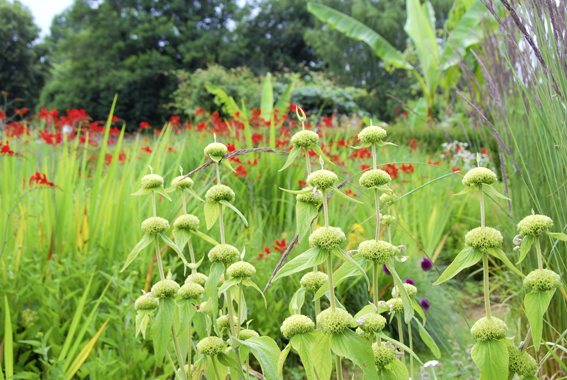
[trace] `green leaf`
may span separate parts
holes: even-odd
[[[481,372],[482,380],[500,380],[507,379],[508,375],[508,357],[509,357],[507,345],[504,340],[495,340],[491,341],[477,341],[473,347],[471,353],[472,358]]]
[[[310,233],[310,228],[314,220],[318,215],[318,207],[312,204],[298,201],[296,204],[296,217],[297,229],[299,236],[299,242],[306,236]]]
[[[394,282],[398,290],[400,297],[402,298],[404,311],[404,319],[406,323],[410,322],[414,315],[414,310],[412,306],[411,298],[408,294],[406,288],[405,290],[404,284],[396,271],[394,266],[390,263],[385,263],[388,269],[394,278]]]
[[[541,340],[543,325],[543,318],[549,306],[551,300],[556,290],[549,290],[551,291],[540,292],[536,291],[526,294],[524,301],[525,311],[531,328],[531,332],[535,350],[539,351]]]
[[[321,148],[317,145],[316,145],[312,147],[312,148],[314,152],[326,161],[332,165],[335,166],[335,165],[324,153]]]
[[[223,159],[221,162],[220,160],[221,164],[222,164],[228,168],[230,170],[235,173],[237,172],[235,170],[230,163],[231,162],[227,159]]]
[[[152,324],[151,330],[155,353],[156,363],[160,368],[171,340],[171,335],[175,312],[175,304],[174,299],[164,298],[159,300],[159,309],[155,319]]]
[[[191,238],[191,233],[189,230],[183,229],[173,228],[172,232],[176,246],[180,249],[183,250]]]
[[[298,147],[294,146],[290,152],[289,153],[286,161],[284,165],[278,172],[282,171],[289,167],[295,160],[298,156],[301,151],[302,150]]]
[[[385,146],[389,145],[393,146],[397,146],[397,144],[390,142],[380,141],[375,143],[377,144],[375,145],[380,146]]]
[[[300,357],[303,366],[307,375],[308,380],[317,380],[317,377],[314,372],[313,357],[313,352],[317,349],[316,342],[316,337],[308,333],[306,334],[298,334],[292,337],[290,341],[293,347],[298,353]]]
[[[217,320],[216,319],[218,308],[218,301],[219,301],[217,285],[220,278],[224,271],[224,267],[222,263],[216,262],[212,263],[209,271],[209,275],[205,284],[205,291],[208,297],[210,297],[212,304],[213,319]]]
[[[363,370],[368,380],[380,380],[377,374],[371,343],[366,339],[350,330],[346,330],[344,333],[331,336],[331,348],[334,353],[339,356],[348,358]]]
[[[153,310],[139,310],[136,315],[135,322],[136,333],[135,336],[137,337],[141,331],[144,340],[146,337],[146,331],[151,318],[150,317],[153,312]]]
[[[187,299],[179,298],[175,301],[178,307],[179,319],[179,323],[180,327],[179,332],[183,331],[187,327],[189,326],[193,318],[198,311],[194,305],[199,305],[202,301],[195,299]]]
[[[332,189],[334,193],[350,201],[352,201],[360,204],[364,204],[363,202],[356,200],[356,199],[349,196],[344,193],[336,187],[333,187]]]
[[[185,266],[187,265],[187,261],[184,256],[180,249],[178,248],[174,242],[170,240],[168,236],[164,233],[160,233],[160,236],[165,243],[177,253],[179,257],[183,262]]]
[[[524,259],[529,251],[535,240],[536,239],[532,236],[527,236],[523,238],[522,237],[522,242],[520,246],[520,258],[518,262],[516,263],[517,265],[521,263]]]
[[[194,197],[200,201],[203,202],[205,202],[193,189],[189,188],[185,189]]]
[[[485,184],[485,185],[482,186],[483,190],[485,189],[489,191],[486,192],[489,193],[498,198],[499,198],[510,201],[511,199],[501,194],[495,189],[490,185]]]
[[[152,239],[153,235],[149,234],[145,234],[142,238],[133,249],[128,256],[126,261],[120,272],[124,272],[125,269],[131,264],[141,251],[149,245],[152,241]]]
[[[309,188],[300,190],[291,190],[285,189],[280,187],[279,189],[286,192],[293,194],[298,194],[296,195],[303,194],[307,194],[313,191],[313,188]]]
[[[290,275],[304,270],[308,268],[313,267],[322,263],[326,261],[328,257],[329,252],[325,250],[317,248],[311,248],[296,257],[281,268],[276,275],[273,280],[273,282],[282,277]]]
[[[467,194],[477,189],[474,187],[467,187],[463,189],[463,190],[458,193],[454,194],[454,196],[458,196]]]
[[[5,293],[4,297],[5,303],[5,307],[4,311],[5,315],[4,326],[4,360],[6,376],[7,379],[11,379],[14,375],[14,357],[13,334],[13,326],[12,326],[10,310],[7,296]],[[0,367],[0,373],[2,370]]]
[[[358,262],[348,255],[339,247],[338,247],[333,250],[334,254],[341,259],[342,259],[354,266],[365,279],[369,287],[370,287],[370,282],[366,274],[366,270],[361,267]]]
[[[289,304],[289,308],[290,314],[294,315],[295,314],[301,314],[301,310],[304,304],[305,298],[306,288],[302,287],[300,287],[294,294]]]
[[[220,207],[221,207],[219,203],[217,202],[206,202],[204,206],[205,219],[206,221],[207,230],[210,230],[214,225],[219,216]]]
[[[162,186],[159,187],[152,190],[154,191],[170,201],[172,201],[172,200],[169,196],[165,190],[166,189]]]
[[[399,380],[396,376],[390,369],[386,368],[378,368],[377,371],[378,378],[381,380]]]
[[[274,100],[274,96],[270,73],[267,73],[264,81],[261,99],[261,113],[260,117],[266,121],[270,120],[273,113]]]
[[[241,279],[237,278],[232,278],[228,280],[225,280],[221,286],[218,290],[219,293],[223,293],[228,289],[240,283]]]
[[[207,365],[205,369],[205,374],[204,378],[210,380],[216,380],[220,378],[221,380],[225,380],[228,374],[228,368],[219,362],[216,357],[207,356],[206,361],[207,359]],[[217,377],[214,367],[215,363],[219,373],[219,377]]]
[[[552,238],[563,241],[566,241],[567,243],[567,235],[562,233],[558,233],[548,232],[546,231],[545,233]]]
[[[370,147],[373,144],[369,143],[364,143],[358,146],[351,146],[351,148],[355,149],[359,150],[357,149],[362,149]]]
[[[137,192],[130,194],[132,196],[140,196],[145,195],[151,192],[153,190],[149,189],[142,188],[137,191]]]
[[[266,336],[254,337],[244,341],[238,340],[241,344],[250,348],[253,354],[260,363],[263,371],[263,374],[267,379],[282,380],[282,375],[279,375],[277,370],[279,358],[281,353],[275,341],[271,338]]]
[[[246,279],[242,281],[245,286],[251,287],[259,292],[260,294],[264,300],[266,309],[267,309],[267,301],[261,289],[250,279]]]
[[[234,211],[235,211],[238,216],[242,219],[246,227],[248,227],[248,222],[247,220],[239,210],[233,205],[227,201],[223,200],[222,200],[218,203],[220,203],[228,207]]]
[[[293,91],[296,81],[296,77],[292,75],[291,80],[291,81],[285,90],[276,103],[275,108],[279,110],[281,115],[282,114],[287,113],[289,110],[290,102]]]
[[[210,83],[205,83],[205,87],[208,92],[215,96],[215,104],[222,106],[229,115],[233,116],[240,111],[236,103],[233,98],[229,96],[226,92],[219,87],[215,86]]]
[[[507,256],[501,249],[497,248],[490,248],[486,250],[493,256],[503,261],[506,266],[515,273],[521,276],[522,277],[526,277],[522,272],[518,270],[508,258]]]
[[[209,236],[204,233],[201,232],[197,230],[195,231],[191,231],[191,233],[214,245],[219,245],[220,243],[216,241],[216,240]]]
[[[282,376],[283,372],[283,367],[286,359],[291,349],[291,341],[284,349],[281,353],[278,360],[277,376]]]
[[[239,378],[244,379],[245,377],[242,368],[236,361],[232,356],[230,356],[223,352],[222,352],[217,355],[218,362],[223,365],[230,368],[231,379],[236,380]]]
[[[451,264],[444,271],[439,278],[433,285],[438,285],[452,278],[464,269],[465,269],[474,265],[481,260],[482,256],[482,252],[471,247],[465,247],[455,258]]]
[[[319,330],[312,331],[310,334],[314,336],[316,340],[314,345],[318,348],[313,352],[313,362],[314,370],[317,374],[320,380],[329,380],[333,369],[333,358],[331,352],[331,336],[324,334]]]
[[[399,347],[411,355],[421,364],[423,364],[422,362],[412,349],[411,351],[409,347],[398,341],[385,335],[383,332],[376,334],[381,337],[381,339],[385,340],[393,344],[394,345]]]
[[[335,287],[337,286],[350,277],[359,276],[359,271],[358,267],[354,265],[349,261],[347,261],[336,270],[333,274],[334,283]],[[357,262],[358,266],[362,268],[366,272],[369,266],[369,262],[361,256],[355,256],[353,259]],[[314,300],[319,299],[329,291],[329,285],[327,281],[316,293],[314,296]]]
[[[413,298],[410,300],[412,301],[412,305],[415,311],[419,314],[423,321],[423,325],[427,324],[426,323],[426,317],[424,312],[419,303]]]
[[[388,368],[393,372],[394,378],[392,379],[401,380],[409,380],[409,375],[408,371],[406,367],[400,360],[396,359],[394,361],[390,363],[387,367]],[[382,376],[380,380],[383,380]]]
[[[422,324],[415,318],[414,319],[419,327],[419,334],[422,339],[431,351],[435,357],[435,358],[439,359],[441,356],[440,350],[439,349],[435,342]]]

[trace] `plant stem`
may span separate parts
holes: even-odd
[[[380,202],[379,198],[378,191],[377,189],[374,189],[375,202],[376,214],[376,226],[375,239],[376,241],[380,240],[380,232],[381,228],[380,221]]]
[[[342,365],[340,357],[337,355],[335,355],[335,362],[336,366],[337,380],[343,380],[342,371]]]
[[[378,263],[375,261],[373,261],[373,301],[376,308],[376,314],[380,314],[378,312],[379,292],[379,272]]]
[[[480,185],[479,188],[479,192],[480,192],[479,196],[480,202],[481,220],[481,226],[484,227],[485,227],[485,214],[484,195],[482,185]]]
[[[234,323],[234,311],[233,307],[231,294],[230,289],[227,289],[225,293],[225,300],[227,305],[231,339],[231,343],[237,364],[241,367],[240,355],[237,346],[235,339],[237,337],[236,330]],[[227,268],[225,264],[225,269],[224,273],[225,279],[228,279]]]
[[[193,335],[192,328],[192,322],[190,322],[188,328],[188,336],[189,340],[188,351],[188,360],[189,372],[191,372],[192,352],[192,333]]]
[[[489,289],[489,273],[488,258],[488,254],[484,251],[482,256],[483,264],[483,270],[484,274],[483,278],[484,282],[484,293],[486,313],[486,318],[489,319],[491,318],[491,314],[489,294],[490,290]]]
[[[218,380],[224,380],[221,377],[219,372],[218,369],[215,359],[215,357],[210,358],[212,359],[214,369],[216,376]]]
[[[160,277],[160,280],[164,280],[165,278],[162,262],[161,257],[159,246],[158,236],[154,234],[154,239],[156,256],[156,260],[158,264],[159,273]]]
[[[528,345],[529,345],[532,335],[531,334],[531,326],[529,326],[526,336],[525,340],[521,343],[520,350],[521,351],[522,351],[526,350]]]
[[[246,359],[246,370],[247,380],[251,379],[250,378],[249,365],[249,355]]]
[[[335,301],[335,296],[333,280],[332,265],[332,257],[330,252],[328,252],[327,265],[328,279],[329,283],[330,295],[330,300],[331,310],[334,312],[336,308]]]
[[[181,193],[182,197],[183,211],[184,215],[188,214],[187,213],[186,204],[186,199],[185,190],[182,190]]]
[[[155,217],[157,216],[156,203],[155,196],[155,192],[153,191],[151,192],[152,200],[153,212],[153,216]]]
[[[325,190],[326,191],[322,191],[323,202],[323,206],[324,216],[325,227],[329,227],[329,216],[327,198],[327,191]]]
[[[218,205],[219,209],[219,224],[220,230],[221,244],[225,244],[225,234],[224,230],[223,213],[223,205],[219,203]]]
[[[169,351],[166,351],[166,355],[169,360],[171,366],[172,366],[175,376],[181,378],[176,368],[175,364],[172,359],[170,354]]]
[[[372,155],[373,165],[372,169],[376,169],[377,167],[377,154],[376,145],[374,144],[372,144]]]
[[[239,284],[238,301],[238,317],[237,315],[238,324],[236,330],[237,328],[237,337],[239,336],[241,323],[241,314],[240,310],[242,303],[241,305],[242,299],[242,293],[243,293],[242,289],[243,285],[241,280]]]
[[[195,258],[194,251],[191,240],[188,241],[188,246],[190,255],[190,259],[192,264],[195,264]],[[196,273],[196,269],[192,267],[191,272],[191,278],[193,282],[194,280],[194,274]]]
[[[307,149],[304,149],[306,161],[306,165],[308,177],[311,173],[311,167],[310,162],[309,153]]]
[[[412,329],[411,325],[411,321],[406,325],[408,325],[408,329],[409,339],[410,349],[413,351]],[[409,356],[410,360],[410,379],[414,379],[414,369],[413,356],[411,355]]]
[[[392,241],[391,228],[388,224],[387,229],[387,230],[389,242],[391,245]],[[388,208],[388,214],[391,214],[390,207],[389,205]]]
[[[541,245],[539,236],[535,237],[536,247],[538,262],[538,269],[542,270],[543,268],[543,258],[541,249]]]
[[[401,315],[401,313],[396,313],[397,320],[398,322],[399,338],[399,342],[403,344],[404,344],[403,333]],[[404,365],[406,364],[405,357],[405,352],[404,355],[402,357],[402,361]]]
[[[216,168],[217,180],[217,184],[221,184],[220,178],[220,174],[219,163],[217,162],[215,166]]]

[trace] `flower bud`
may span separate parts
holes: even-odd
[[[172,298],[176,295],[180,288],[179,284],[172,280],[166,280],[162,280],[153,285],[151,289],[152,296],[156,298]]]
[[[552,227],[554,223],[552,219],[544,215],[530,215],[521,220],[518,224],[518,232],[523,236],[539,236]]]
[[[221,316],[215,321],[217,322],[217,326],[219,330],[228,329],[230,328],[230,324],[229,322],[228,315],[223,315],[225,316]],[[235,315],[233,318],[233,320],[234,326],[238,326],[238,319]]]
[[[514,346],[508,344],[509,362],[509,372],[518,374],[520,376],[534,376],[538,369],[538,365],[535,359],[531,355],[524,351],[520,350]]]
[[[338,183],[338,178],[336,174],[328,170],[322,169],[314,172],[309,175],[306,181],[311,186],[323,191],[330,188],[334,186]]]
[[[378,333],[383,330],[386,324],[386,320],[382,315],[371,313],[364,316],[364,320],[359,323],[361,329],[366,332],[373,333]]]
[[[346,311],[338,308],[333,311],[333,310],[329,308],[321,312],[316,318],[318,327],[320,327],[323,333],[329,335],[336,335],[342,333],[354,325],[354,321],[352,316]]]
[[[403,312],[403,302],[401,298],[400,297],[396,297],[387,301],[386,304],[390,309],[390,312],[401,313]]]
[[[480,341],[486,341],[499,340],[505,338],[508,331],[506,324],[501,319],[494,317],[488,319],[485,317],[477,321],[472,327],[471,332],[474,338]]]
[[[206,282],[208,278],[207,276],[201,273],[195,273],[193,274],[188,276],[185,281],[185,284],[190,283],[195,283],[203,287],[204,287]]]
[[[294,134],[291,139],[291,143],[294,147],[303,148],[310,148],[316,145],[319,141],[319,136],[315,132],[308,130],[303,130]]]
[[[188,282],[190,283],[186,283],[178,290],[177,294],[179,298],[186,299],[200,299],[204,293],[204,288],[200,285],[199,284],[192,282]]]
[[[501,233],[497,230],[493,228],[489,227],[478,227],[468,232],[465,237],[465,244],[470,247],[482,250],[492,248],[501,248],[503,241],[503,237]]]
[[[372,347],[375,363],[378,368],[383,368],[391,363],[397,359],[397,353],[394,347],[384,342],[380,343],[373,343]]]
[[[244,341],[247,340],[251,338],[259,337],[260,335],[255,331],[251,329],[242,329],[239,334],[238,337],[239,339]]]
[[[229,265],[239,260],[240,258],[240,254],[238,250],[234,246],[227,244],[220,244],[212,248],[209,252],[208,257],[211,262],[218,262]]]
[[[154,297],[151,295],[147,294],[138,298],[135,302],[135,309],[136,311],[141,310],[152,310],[156,309],[159,305],[159,301]]]
[[[303,334],[308,333],[314,330],[314,323],[309,317],[302,315],[296,314],[298,315],[293,315],[285,319],[281,327],[281,331],[284,336],[289,339],[298,334]]]
[[[390,226],[396,223],[396,217],[392,215],[382,215],[380,219],[381,224],[386,226]]]
[[[561,285],[561,279],[559,275],[551,270],[545,269],[536,269],[528,274],[524,281],[524,285],[530,292],[535,291],[539,292],[543,292],[558,289]]]
[[[308,272],[302,277],[300,281],[300,285],[310,291],[317,292],[323,284],[328,281],[328,275],[322,272],[316,271],[318,272]]]
[[[462,181],[463,185],[470,187],[477,187],[484,184],[489,185],[493,184],[497,181],[497,177],[495,173],[491,170],[483,167],[478,167],[470,170],[466,173]]]
[[[235,198],[235,192],[227,186],[219,184],[211,187],[207,192],[205,196],[206,202],[219,202],[222,200],[226,201],[230,203],[234,202]]]
[[[247,279],[250,278],[256,274],[256,270],[254,266],[247,262],[241,261],[233,264],[227,269],[227,273],[229,278]]]
[[[358,135],[358,139],[365,144],[373,144],[381,141],[387,137],[387,132],[383,128],[376,126],[368,126],[361,131]]]
[[[194,183],[192,179],[188,177],[184,178],[184,176],[178,176],[172,180],[171,185],[173,187],[180,190],[192,188]]]
[[[360,243],[358,250],[360,255],[368,260],[374,261],[378,264],[385,264],[391,261],[391,258],[399,253],[400,253],[400,249],[385,241],[368,240]]]
[[[322,195],[319,191],[317,196],[315,196],[312,192],[304,194],[300,194],[296,196],[296,200],[299,202],[310,204],[319,207],[323,204],[323,200]]]
[[[143,190],[144,189],[154,189],[164,185],[164,180],[161,176],[153,174],[151,174],[144,176],[141,180]]]
[[[228,150],[227,146],[221,143],[216,142],[208,145],[204,148],[204,153],[206,156],[221,157],[227,154]]]
[[[368,170],[363,173],[359,180],[360,185],[366,188],[378,187],[389,184],[391,181],[390,175],[386,172],[380,169],[371,169],[373,170]]]
[[[173,225],[174,229],[191,230],[193,231],[198,230],[200,222],[198,218],[198,217],[195,216],[191,214],[186,214],[178,217],[175,221]]]
[[[344,243],[346,241],[346,237],[344,233],[340,228],[336,227],[321,227],[313,232],[309,237],[309,243],[314,246],[320,248],[330,251]]]
[[[382,194],[380,197],[380,204],[387,205],[385,206],[390,206],[396,201],[396,197],[395,197],[392,195],[386,194]]]
[[[207,337],[201,340],[197,345],[197,349],[200,354],[210,356],[215,356],[224,351],[225,347],[225,342],[221,339],[217,337],[211,336],[212,337]]]
[[[403,285],[406,290],[406,291],[410,297],[414,297],[417,293],[417,287],[416,287],[413,285],[408,283],[404,283]],[[394,291],[398,293],[396,294],[399,294],[399,291],[397,287],[395,286],[393,291],[392,292],[394,295]]]
[[[165,231],[170,227],[169,223],[166,219],[159,217],[150,217],[142,222],[141,227],[142,232],[150,234],[157,234],[161,233]]]

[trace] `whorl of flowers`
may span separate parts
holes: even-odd
[[[543,215],[530,215],[522,219],[518,224],[518,232],[523,236],[539,236],[553,226],[553,220],[547,216]]]
[[[321,227],[313,232],[309,237],[309,243],[314,246],[320,248],[327,250],[331,250],[341,245],[346,241],[346,237],[344,233],[340,228],[336,227]]]
[[[174,229],[193,230],[193,231],[198,230],[199,226],[200,223],[199,218],[194,215],[190,214],[185,214],[180,216],[175,220],[175,221],[173,225]]]
[[[281,327],[281,331],[284,336],[289,339],[298,334],[303,334],[308,333],[314,330],[314,324],[312,320],[308,317],[304,315],[293,315],[285,319]]]
[[[197,349],[200,354],[210,356],[215,356],[224,351],[225,347],[225,342],[221,339],[217,337],[211,336],[212,337],[207,337],[201,340],[197,345]]]
[[[222,157],[228,153],[228,149],[227,146],[221,143],[216,142],[208,145],[204,148],[204,154],[208,156],[218,157]]]
[[[387,322],[385,318],[379,314],[371,313],[365,315],[358,320],[359,325],[361,329],[365,332],[370,333],[377,333],[383,330]]]
[[[142,188],[145,189],[154,189],[164,185],[164,180],[161,176],[154,174],[150,174],[145,176],[141,179]]]
[[[256,270],[254,266],[247,262],[241,261],[232,264],[227,270],[227,273],[230,279],[231,278],[246,279],[250,278],[256,274]]]
[[[467,172],[463,178],[462,182],[464,186],[471,187],[477,187],[484,184],[488,185],[492,185],[497,181],[497,177],[495,173],[491,170],[487,168],[482,167],[478,167],[472,169]]]
[[[503,237],[501,233],[497,230],[493,228],[489,227],[478,227],[468,232],[465,236],[465,243],[467,246],[482,250],[492,248],[501,248],[503,241]]]
[[[389,307],[392,312],[399,313],[403,312],[403,302],[401,298],[400,297],[396,297],[391,299],[386,302],[387,307]]]
[[[544,269],[536,269],[528,274],[524,281],[524,285],[530,292],[533,291],[543,292],[558,289],[561,285],[561,279],[559,275],[552,270]]]
[[[239,339],[244,341],[250,339],[250,338],[259,337],[260,335],[255,331],[251,329],[241,329],[238,336]]]
[[[159,305],[159,303],[158,299],[157,299],[151,295],[146,294],[138,298],[135,302],[135,309],[136,311],[141,310],[152,310],[156,309]]]
[[[360,185],[366,188],[378,187],[389,184],[391,181],[390,175],[386,172],[380,169],[371,169],[373,170],[368,170],[364,172],[359,181]]]
[[[396,201],[396,197],[392,196],[394,195],[386,194],[387,193],[380,195],[380,204],[382,204],[386,206],[390,206],[391,205]]]
[[[193,275],[189,275],[185,280],[185,284],[190,283],[195,283],[203,287],[204,287],[206,282],[208,278],[207,276],[201,273],[194,273]]]
[[[300,285],[310,291],[317,292],[328,280],[328,275],[322,272],[316,271],[318,272],[308,272],[302,277],[300,281]]]
[[[508,345],[509,361],[509,372],[518,374],[520,376],[534,376],[538,369],[538,365],[536,361],[530,354],[511,345]]]
[[[378,368],[382,368],[386,366],[391,363],[398,358],[395,348],[388,344],[384,342],[380,343],[373,343],[372,347],[375,363]]]
[[[178,291],[177,294],[179,298],[186,299],[200,299],[204,293],[204,288],[200,285],[196,283],[192,282],[187,282],[189,283],[185,283]]]
[[[311,192],[304,194],[298,194],[295,199],[299,202],[315,205],[315,206],[320,207],[323,203],[323,198],[321,192],[318,192],[317,196],[314,195],[313,192]]]
[[[396,255],[400,252],[399,248],[385,241],[368,240],[361,242],[358,248],[358,251],[360,255],[368,260],[374,261],[380,264],[385,264],[391,261],[391,258]]]
[[[504,321],[500,319],[495,317],[491,317],[490,319],[483,317],[476,322],[471,329],[471,333],[474,338],[480,341],[486,341],[499,340],[505,338],[508,331],[508,328]]]
[[[219,262],[225,264],[232,264],[240,259],[240,254],[237,248],[231,245],[227,244],[219,244],[211,249],[208,254],[208,257],[211,262]]]
[[[159,299],[162,298],[171,298],[175,297],[180,288],[179,284],[172,280],[165,279],[158,282],[152,286],[151,290],[152,296]]]
[[[321,312],[316,318],[318,327],[320,327],[323,333],[329,335],[336,335],[342,333],[348,329],[353,326],[353,317],[346,311],[338,308],[333,311],[333,310],[329,308]]]
[[[308,130],[303,130],[294,134],[291,139],[291,143],[294,147],[303,148],[310,148],[316,145],[319,141],[319,136],[315,132]]]
[[[310,186],[315,187],[319,190],[326,190],[334,186],[338,183],[338,178],[336,174],[331,171],[324,169],[315,171],[308,176],[306,181]]]
[[[360,141],[365,144],[372,144],[380,142],[387,137],[387,132],[383,128],[376,126],[368,126],[361,131],[358,135]]]
[[[207,192],[205,196],[206,202],[219,202],[223,200],[230,203],[234,202],[235,198],[235,193],[230,187],[220,184],[211,187]]]
[[[172,180],[171,185],[172,187],[183,190],[183,189],[187,189],[192,188],[194,183],[192,179],[188,177],[184,178],[184,176],[178,176]]]
[[[410,297],[414,297],[417,293],[418,290],[416,286],[413,285],[408,283],[404,283],[403,285],[406,290],[406,291]],[[396,285],[392,293],[397,294],[399,294],[399,291]]]
[[[382,215],[380,219],[381,224],[386,226],[390,226],[396,223],[396,217],[392,215]]]
[[[158,234],[163,232],[170,228],[170,225],[167,219],[155,216],[157,217],[151,217],[147,219],[142,222],[141,227],[142,232],[150,234]]]
[[[230,324],[229,320],[228,315],[225,315],[218,317],[217,320],[216,319],[217,327],[221,330],[230,328]],[[236,327],[238,324],[238,318],[235,316],[233,316],[233,322]]]

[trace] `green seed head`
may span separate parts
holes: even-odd
[[[297,201],[300,202],[314,205],[318,207],[320,207],[323,203],[323,198],[321,193],[319,191],[317,196],[314,195],[313,192],[311,192],[304,194],[300,194],[296,196]]]
[[[336,174],[331,171],[325,169],[321,169],[314,172],[309,175],[306,181],[310,186],[315,187],[319,190],[326,190],[334,186],[338,183],[338,178]]]
[[[222,200],[226,201],[230,203],[234,202],[235,198],[235,192],[227,186],[219,184],[220,185],[215,185],[210,188],[207,192],[205,196],[206,202],[219,202]]]
[[[374,355],[375,363],[378,368],[382,368],[386,366],[391,363],[398,358],[395,348],[388,344],[383,342],[384,343],[374,343],[372,346],[373,353]]]
[[[211,262],[218,262],[229,265],[236,262],[240,259],[240,254],[238,250],[234,246],[227,244],[219,244],[209,251],[208,257]]]
[[[497,181],[497,177],[495,173],[491,170],[486,168],[481,167],[477,167],[470,170],[466,173],[462,181],[463,185],[470,187],[477,187],[484,184],[490,185],[495,183]]]
[[[397,198],[392,195],[386,194],[384,194],[380,196],[380,204],[382,205],[389,206],[393,204],[396,200],[396,199]]]
[[[204,292],[204,288],[200,285],[196,283],[192,282],[188,282],[190,283],[185,283],[179,290],[177,294],[179,298],[186,299],[200,299],[202,296]]]
[[[178,217],[175,221],[173,225],[174,229],[191,230],[193,231],[198,230],[200,222],[198,218],[198,217],[195,216],[191,214],[185,214],[187,215],[182,215]]]
[[[310,148],[316,145],[319,141],[319,136],[315,132],[307,130],[303,130],[294,134],[291,139],[291,143],[294,147],[303,148]]]
[[[317,292],[324,283],[328,281],[328,275],[324,273],[318,271],[316,272],[308,272],[302,277],[300,281],[300,285],[310,291]]]
[[[221,330],[230,328],[230,324],[229,322],[228,315],[223,315],[225,316],[221,316],[216,320],[217,324],[217,327]],[[233,320],[234,326],[238,326],[238,319],[235,315],[233,318]]]
[[[136,311],[141,310],[152,310],[156,309],[159,305],[159,301],[154,297],[153,296],[148,294],[149,295],[144,295],[138,298],[135,303],[135,309]]]
[[[184,178],[182,177],[184,176],[179,176],[175,178],[171,181],[171,186],[181,190],[186,189],[192,188],[194,183],[192,179],[188,177]]]
[[[197,345],[197,349],[200,354],[210,356],[215,356],[224,351],[225,347],[225,342],[221,339],[217,337],[212,336],[202,339]]]
[[[293,315],[285,319],[281,327],[281,331],[284,336],[289,339],[298,334],[303,334],[308,333],[314,330],[314,323],[309,317],[302,315]]]
[[[558,289],[561,285],[561,279],[559,275],[551,270],[545,269],[536,269],[528,274],[528,275],[524,280],[524,285],[530,292],[532,291],[543,292]]]
[[[400,253],[400,249],[385,241],[368,240],[360,243],[358,250],[361,256],[369,260],[377,262],[377,264],[382,265],[390,262],[392,257]]]
[[[165,219],[160,217],[152,217],[147,219],[142,222],[141,227],[142,232],[150,234],[158,234],[163,232],[170,228],[169,222]]]
[[[228,268],[227,273],[230,279],[231,278],[246,279],[250,278],[256,274],[256,270],[254,266],[247,262],[241,261],[233,264]]]
[[[346,241],[346,236],[340,228],[336,227],[321,227],[312,233],[309,238],[309,243],[314,246],[320,248],[324,249],[329,251],[337,247],[342,244]]]
[[[497,230],[493,228],[489,227],[478,227],[468,232],[465,237],[465,243],[467,246],[482,250],[492,248],[501,248],[503,241],[503,237],[501,233]]]
[[[410,297],[414,297],[417,293],[417,288],[413,285],[406,283],[403,284],[406,291]],[[395,285],[393,292],[391,293],[395,294],[399,294],[398,288]]]
[[[380,169],[373,169],[364,172],[359,181],[360,185],[366,188],[378,187],[389,184],[391,181],[390,175],[386,172]]]
[[[518,224],[518,232],[523,236],[539,236],[553,226],[553,220],[545,215],[530,215],[521,220]]]
[[[153,174],[150,174],[145,176],[141,179],[142,187],[142,188],[147,189],[154,189],[164,185],[164,180],[161,176]]]
[[[392,312],[398,313],[402,313],[403,311],[403,302],[401,298],[399,297],[395,297],[397,298],[393,298],[386,302],[387,306],[388,307],[389,307]]]
[[[385,225],[386,226],[390,226],[396,223],[396,217],[392,215],[383,215],[380,220],[381,224]]]
[[[515,373],[521,376],[534,376],[538,369],[538,365],[535,359],[531,355],[524,351],[520,350],[514,346],[508,344],[509,362],[509,373]]]
[[[156,283],[151,289],[152,296],[159,299],[164,298],[173,298],[178,292],[180,288],[179,284],[172,280],[166,280],[162,280]]]
[[[346,311],[338,308],[334,311],[330,308],[321,312],[317,317],[317,324],[321,329],[324,334],[331,335],[336,335],[342,333],[348,329],[353,326],[353,317]]]
[[[372,313],[364,315],[356,322],[359,323],[360,327],[364,332],[371,333],[378,333],[383,330],[387,322],[385,318],[379,314]]]
[[[257,332],[251,329],[241,329],[238,338],[243,341],[247,340],[251,338],[258,337],[260,336]]]
[[[216,142],[210,144],[206,146],[204,150],[204,154],[207,156],[221,157],[227,154],[228,150],[227,146],[221,143],[216,143]]]
[[[494,317],[488,319],[485,317],[477,321],[472,327],[471,332],[474,338],[480,341],[486,341],[499,340],[505,338],[508,331],[506,324],[501,319]]]
[[[201,273],[194,273],[193,275],[189,275],[185,280],[185,284],[190,283],[194,283],[204,287],[206,282],[208,278],[207,276]]]
[[[365,144],[373,144],[381,141],[387,137],[387,132],[383,128],[376,126],[368,126],[361,131],[358,135],[360,141]]]

